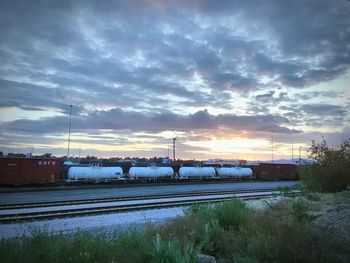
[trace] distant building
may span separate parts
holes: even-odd
[[[232,160],[214,159],[210,159],[203,163],[206,165],[213,165],[230,166],[238,166],[245,165],[247,164],[247,160]]]

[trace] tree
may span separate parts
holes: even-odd
[[[333,148],[328,146],[325,140],[320,143],[316,143],[312,140],[312,144],[309,157],[316,161],[314,164],[302,166],[300,172],[301,178],[306,187],[313,191],[326,192],[335,192],[344,190],[350,183],[350,139],[347,139],[338,147]]]

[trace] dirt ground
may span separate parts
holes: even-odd
[[[313,224],[317,227],[324,229],[330,236],[330,239],[337,239],[342,241],[348,243],[350,249],[350,191],[343,191],[343,192],[332,194],[314,194],[306,195],[306,198],[311,211],[310,210],[310,215],[313,219]]]

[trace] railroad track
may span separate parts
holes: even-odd
[[[216,195],[219,194],[233,194],[250,193],[254,193],[272,191],[272,189],[256,189],[252,190],[248,190],[228,191],[212,191],[188,193],[170,194],[149,195],[143,196],[116,197],[112,198],[85,199],[79,200],[58,201],[54,201],[29,203],[7,204],[0,205],[0,214],[1,210],[16,209],[31,208],[35,208],[51,206],[62,206],[80,204],[90,204],[108,202],[126,201],[133,200],[143,200],[159,198],[179,197],[188,196]]]
[[[6,210],[3,205],[0,212],[0,223],[4,224],[58,218],[72,217],[111,213],[135,211],[140,210],[175,207],[206,203],[215,203],[234,198],[239,198],[243,200],[248,200],[265,198],[280,194],[280,191],[261,191],[234,191],[198,193],[170,195],[160,195],[140,197],[116,198],[107,198],[96,200],[81,200],[70,202],[53,202],[41,204],[26,204],[7,207]]]

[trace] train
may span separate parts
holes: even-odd
[[[215,164],[181,163],[158,164],[148,163],[114,162],[116,163],[96,163],[76,164],[56,159],[22,158],[12,158],[2,157],[0,160],[0,185],[19,185],[56,184],[91,183],[132,182],[156,181],[209,180],[296,180],[298,177],[298,166],[293,164],[261,163],[256,163],[252,165]]]
[[[251,168],[233,167],[222,167],[216,168],[212,167],[194,166],[189,167],[185,166],[180,167],[178,173],[175,172],[173,167],[169,166],[162,166],[150,165],[146,167],[131,167],[127,173],[123,173],[122,167],[104,167],[96,165],[92,165],[88,167],[78,167],[74,166],[69,168],[67,176],[67,182],[82,181],[101,181],[134,180],[143,180],[172,179],[184,180],[185,179],[208,179],[231,178],[252,178],[253,173]]]

